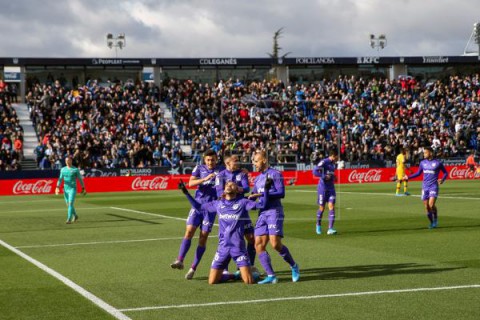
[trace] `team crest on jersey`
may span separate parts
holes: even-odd
[[[242,178],[239,174],[237,177],[236,175],[236,180],[239,181],[241,181]]]
[[[234,204],[232,207],[233,210],[237,210],[238,209],[240,205],[238,204]]]

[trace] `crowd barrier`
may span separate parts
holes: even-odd
[[[112,177],[86,177],[84,181],[88,193],[101,192],[149,191],[170,190],[177,189],[178,184],[181,179],[188,182],[190,175],[157,175],[155,176],[134,176]],[[54,193],[57,182],[57,178],[47,178],[43,179],[27,179],[5,180],[0,180],[0,195],[29,195],[50,194]],[[336,175],[336,183],[343,184],[391,182],[395,174],[395,168],[371,168],[369,169],[347,169],[337,170]],[[318,178],[312,175],[312,171],[284,171],[285,185],[316,185],[318,182]],[[480,178],[480,172],[472,172],[468,170],[466,166],[447,166],[448,178],[453,180],[472,179],[476,179]],[[251,183],[258,174],[257,172],[250,172]],[[416,172],[417,168],[412,166],[410,173]]]

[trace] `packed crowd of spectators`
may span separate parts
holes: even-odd
[[[409,147],[412,163],[418,163],[422,155],[422,146],[432,146],[440,157],[464,157],[469,149],[479,149],[480,129],[480,80],[479,75],[452,77],[430,83],[420,83],[407,76],[396,80],[370,79],[342,76],[332,80],[324,79],[315,83],[286,85],[280,81],[245,82],[229,80],[211,84],[188,81],[171,80],[161,89],[146,83],[129,83],[90,81],[84,85],[69,90],[58,81],[48,84],[35,83],[26,97],[36,129],[41,140],[35,151],[39,168],[59,168],[65,155],[70,153],[81,168],[170,166],[177,168],[184,160],[181,144],[192,145],[193,161],[200,161],[200,155],[207,149],[213,149],[220,154],[226,151],[239,154],[242,162],[249,162],[253,150],[260,148],[270,150],[271,160],[278,163],[312,162],[323,156],[332,148],[340,148],[343,161],[393,161],[401,147]],[[159,101],[164,101],[172,109],[173,123],[166,122]]]
[[[5,95],[0,95],[0,171],[6,171],[17,170],[21,168],[20,163],[23,156],[23,137],[24,133],[16,113],[8,99],[5,99]]]
[[[288,86],[280,82],[253,82],[249,84],[231,80],[212,84],[197,84],[190,81],[171,81],[165,89],[165,101],[171,106],[182,137],[200,153],[207,148],[232,150],[247,160],[253,149],[268,148],[277,162],[312,162],[340,144],[341,156],[345,161],[393,161],[402,146],[409,148],[411,161],[417,164],[422,156],[422,146],[432,146],[436,151],[438,157],[465,157],[468,148],[478,150],[480,135],[480,80],[478,75],[462,77],[453,76],[446,80],[423,84],[410,77],[403,77],[392,81],[385,79],[366,79],[342,76],[332,80],[325,79],[314,84],[295,84]]]
[[[172,143],[175,131],[171,123],[165,122],[158,100],[158,88],[146,83],[138,84],[130,83],[89,81],[86,85],[70,89],[65,88],[58,80],[50,84],[35,83],[27,95],[27,102],[36,131],[41,140],[35,150],[37,162],[40,169],[60,168],[65,154],[73,155],[75,163],[82,168],[123,168],[157,166],[178,166],[182,160],[180,145]]]

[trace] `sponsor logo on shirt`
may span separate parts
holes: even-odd
[[[237,220],[239,219],[239,215],[235,214],[221,214],[217,217],[219,217],[219,219],[226,220]]]

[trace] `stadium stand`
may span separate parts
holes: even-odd
[[[20,163],[23,153],[23,129],[19,122],[15,111],[10,103],[0,100],[0,170],[17,170],[21,168]]]
[[[27,98],[32,120],[41,141],[35,151],[39,169],[59,168],[64,154],[72,154],[80,168],[169,166],[178,167],[185,159],[185,146],[191,146],[191,160],[199,162],[202,153],[210,147],[221,154],[225,151],[237,153],[247,163],[254,149],[263,148],[269,149],[275,163],[310,163],[323,155],[331,148],[340,145],[341,157],[347,161],[393,160],[400,146],[412,149],[411,157],[416,164],[421,158],[420,146],[432,146],[441,157],[464,157],[468,149],[478,150],[480,137],[479,102],[480,86],[478,74],[464,77],[455,76],[429,83],[416,82],[412,77],[401,77],[397,80],[356,78],[352,76],[340,76],[334,79],[326,79],[310,84],[285,84],[281,82],[263,81],[246,83],[231,79],[212,84],[172,79],[165,83],[161,92],[157,87],[144,83],[100,83],[93,81],[74,89],[65,88],[58,80],[49,85],[37,83],[30,88]],[[166,121],[163,101],[172,115],[172,120]]]

